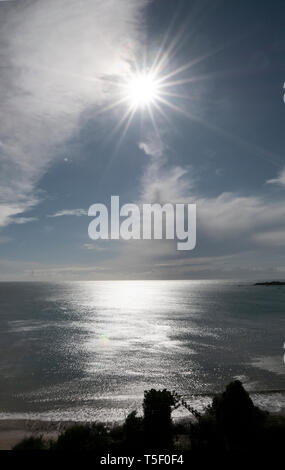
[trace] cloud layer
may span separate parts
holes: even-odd
[[[0,115],[1,122],[0,145],[1,175],[0,180],[0,226],[4,226],[13,221],[13,217],[33,207],[40,200],[36,190],[38,181],[55,158],[57,146],[68,140],[80,125],[80,117],[83,111],[103,103],[108,97],[108,89],[104,76],[123,76],[126,72],[137,45],[141,9],[144,5],[144,0],[133,1],[129,0],[104,0],[106,1],[88,0],[81,2],[74,0],[35,0],[31,1],[21,0],[11,3],[10,9],[6,7],[0,23],[1,62]]]
[[[192,177],[190,168],[170,165],[167,156],[167,147],[157,135],[149,135],[144,141],[139,143],[139,147],[149,159],[146,163],[145,170],[141,178],[141,187],[139,203],[197,203],[197,248],[192,252],[185,253],[177,252],[175,243],[169,240],[151,241],[133,241],[123,243],[116,257],[102,262],[101,266],[107,269],[113,266],[113,275],[118,272],[121,277],[125,272],[136,278],[178,278],[224,276],[256,277],[263,276],[265,270],[270,277],[282,272],[284,260],[278,250],[285,245],[285,208],[282,200],[272,200],[269,196],[249,195],[228,192],[224,192],[215,197],[202,197],[196,193],[195,181]]]

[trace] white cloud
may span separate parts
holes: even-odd
[[[14,217],[28,209],[31,209],[34,205],[36,200],[31,196],[29,200],[27,199],[22,202],[20,196],[18,201],[14,203],[0,203],[0,227],[7,225],[11,223],[15,223],[16,218]],[[1,187],[0,185],[0,195],[4,198],[1,200],[5,200],[5,195],[6,194],[2,194]],[[5,193],[5,188],[3,192]]]
[[[285,187],[285,166],[280,172],[277,178],[272,179],[268,180],[267,181],[268,184],[275,184],[284,185]]]
[[[140,198],[141,202],[152,203],[156,202],[161,203],[173,202],[196,203],[199,233],[207,237],[223,242],[226,239],[235,240],[239,238],[241,242],[256,240],[255,234],[265,232],[271,228],[279,229],[283,226],[285,218],[285,207],[283,201],[271,201],[259,196],[245,196],[235,193],[225,192],[216,197],[203,198],[197,195],[190,169],[179,166],[170,166],[165,155],[165,146],[157,137],[151,136],[139,145],[151,158],[147,165],[141,180],[142,189]],[[169,249],[174,249],[174,245],[168,244]]]
[[[179,166],[169,166],[166,156],[164,155],[166,147],[160,138],[154,135],[149,135],[145,141],[139,143],[139,148],[151,157],[147,165],[141,180],[141,187],[140,202],[153,203],[178,202],[185,194],[189,195],[192,183],[189,177],[188,170]]]
[[[71,216],[80,216],[87,215],[88,212],[84,209],[80,209],[80,208],[78,209],[69,209],[58,211],[54,214],[50,215],[47,216],[52,218],[54,217]]]
[[[263,231],[274,226],[279,227],[283,225],[285,217],[285,207],[283,202],[274,202],[268,201],[259,197],[240,196],[233,193],[224,193],[215,198],[210,198],[196,199],[198,217],[198,222],[201,230],[205,231],[209,237],[213,237],[220,240],[229,239],[235,239],[243,237],[243,241],[252,237],[253,233]]]
[[[5,10],[5,14],[0,21],[0,53],[1,57],[0,88],[1,116],[0,147],[1,172],[0,181],[0,227],[10,223],[11,217],[33,207],[38,202],[39,196],[34,192],[39,179],[51,164],[54,158],[56,146],[66,141],[79,126],[81,113],[85,110],[101,104],[108,98],[108,86],[103,78],[107,76],[121,76],[125,74],[137,45],[141,8],[145,4],[145,0],[103,0],[86,0],[82,2],[75,0],[35,0],[29,1],[17,0],[12,7]]]
[[[277,249],[285,244],[284,239],[284,233],[285,207],[283,201],[275,201],[257,196],[245,196],[235,193],[223,193],[216,197],[210,197],[204,198],[197,195],[190,169],[177,166],[171,166],[165,154],[163,143],[155,137],[149,138],[139,144],[140,148],[151,157],[147,164],[141,180],[141,192],[139,202],[152,203],[157,202],[162,203],[173,202],[196,203],[197,207],[198,248],[202,238],[204,245],[210,242],[212,254],[201,262],[202,258],[195,258],[196,251],[181,259],[181,254],[177,252],[175,243],[164,241],[137,242],[135,245],[130,243],[123,247],[117,262],[123,265],[128,258],[129,270],[141,266],[145,271],[150,270],[159,277],[159,269],[162,275],[165,269],[170,269],[173,277],[183,277],[189,273],[201,270],[210,273],[212,268],[221,271],[235,270],[240,272],[244,269],[254,272],[262,269],[262,263],[266,263],[266,269],[271,270],[263,252],[262,260],[257,254],[262,245]],[[248,255],[241,257],[241,253],[245,253],[249,250],[254,250],[254,255],[247,264]],[[235,253],[237,263],[234,265],[232,255],[229,255],[229,246]],[[240,267],[238,263],[239,256],[242,261]],[[214,252],[213,243],[218,251]]]
[[[155,157],[160,157],[162,156],[165,149],[165,145],[159,137],[155,135],[149,135],[147,139],[146,140],[139,143],[139,148],[145,152],[148,155]]]

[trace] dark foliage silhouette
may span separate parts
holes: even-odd
[[[30,437],[25,438],[14,446],[13,450],[18,451],[26,451],[24,450],[32,451],[45,450],[49,449],[49,444],[41,437],[43,436],[35,437],[32,436]]]
[[[285,439],[285,418],[261,410],[254,405],[248,393],[240,381],[233,381],[226,388],[224,392],[215,396],[211,405],[207,407],[204,413],[199,413],[174,391],[152,389],[145,392],[143,403],[143,417],[138,417],[135,410],[127,416],[123,425],[110,426],[100,423],[75,425],[66,429],[56,440],[47,442],[41,437],[32,437],[24,439],[15,446],[14,450],[26,450],[75,451],[94,451],[99,454],[110,452],[129,454],[140,453],[150,450],[169,451],[188,449],[194,457],[206,455],[216,455],[223,456],[229,454],[242,455],[249,452],[255,455],[261,455],[263,451],[268,455],[277,454],[283,450]],[[185,422],[173,423],[171,416],[172,411],[179,406],[183,406],[191,413],[192,418]]]
[[[144,416],[143,420],[145,441],[146,447],[152,449],[171,449],[173,445],[173,435],[171,415],[172,409],[174,409],[178,404],[179,399],[175,392],[171,392],[165,389],[163,390],[158,390],[152,389],[145,392],[143,404]]]
[[[243,387],[241,381],[233,381],[226,388],[225,392],[214,397],[212,405],[208,407],[206,411],[191,428],[190,436],[192,444],[192,449],[199,452],[206,449],[217,453],[238,453],[245,452],[260,453],[261,449],[268,453],[282,449],[282,439],[285,443],[285,419],[280,416],[275,416],[261,410],[254,405],[248,393]]]
[[[109,447],[112,443],[105,425],[101,423],[95,423],[97,424],[85,425],[75,425],[67,429],[59,436],[57,440],[52,447],[52,450],[61,451],[71,451],[75,450],[80,451],[90,451],[103,452],[107,451]]]

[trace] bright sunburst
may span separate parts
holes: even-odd
[[[144,72],[142,73],[138,73],[131,77],[129,81],[125,86],[126,90],[126,94],[129,101],[131,107],[136,109],[140,107],[140,108],[144,108],[153,104],[158,100],[159,96],[159,84],[155,77],[152,73]]]
[[[173,111],[185,113],[180,107],[172,103],[169,98],[182,97],[176,90],[178,85],[189,81],[189,79],[184,79],[178,82],[170,80],[172,77],[188,68],[189,64],[173,71],[167,74],[163,73],[164,58],[154,62],[150,68],[145,67],[139,68],[135,63],[135,71],[126,76],[124,82],[118,85],[118,100],[114,102],[111,106],[105,109],[115,108],[119,105],[125,106],[125,111],[113,131],[111,135],[118,131],[123,126],[120,142],[125,135],[129,127],[136,112],[147,112],[157,133],[157,127],[155,117],[155,112],[160,113],[163,117],[168,119],[167,114],[163,111],[163,107],[168,107]]]
[[[103,109],[103,112],[117,107],[122,105],[123,112],[119,121],[109,136],[109,139],[122,128],[121,135],[117,145],[122,141],[133,119],[135,113],[139,112],[148,114],[156,132],[158,133],[158,129],[156,121],[156,115],[158,114],[169,121],[169,111],[177,112],[192,118],[183,105],[187,99],[192,99],[187,92],[187,95],[179,93],[182,85],[195,81],[195,77],[188,76],[190,67],[206,57],[199,57],[176,68],[170,65],[171,61],[175,62],[175,51],[183,33],[182,29],[175,37],[166,48],[167,36],[163,41],[154,59],[150,62],[143,58],[142,63],[145,65],[140,65],[134,60],[131,71],[119,82],[109,82],[113,86],[114,94],[114,98],[112,104]],[[180,105],[176,102],[172,102],[180,98]]]
[[[175,23],[171,25],[154,57],[150,61],[145,50],[138,62],[134,59],[129,65],[131,70],[119,81],[108,80],[112,96],[112,103],[101,109],[101,113],[120,107],[123,111],[116,125],[108,136],[108,141],[120,130],[121,134],[117,144],[119,146],[127,132],[136,113],[147,114],[154,127],[155,132],[159,135],[159,127],[157,123],[157,117],[162,118],[170,122],[172,112],[179,113],[196,122],[232,140],[237,141],[236,137],[228,132],[218,127],[204,117],[199,116],[195,111],[195,102],[197,98],[190,89],[189,85],[198,81],[211,79],[211,75],[194,75],[193,67],[218,53],[226,47],[230,47],[231,43],[223,44],[210,50],[203,55],[195,57],[187,63],[175,67],[177,52],[181,46],[184,34],[188,29],[187,22],[179,29],[170,41],[171,31],[174,27]],[[189,109],[187,102],[192,102],[193,106]],[[241,138],[237,140],[242,144]],[[187,84],[187,89],[183,86]]]

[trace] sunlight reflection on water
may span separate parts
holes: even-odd
[[[284,321],[283,310],[285,290],[276,290],[273,296],[266,288],[257,290],[251,285],[205,281],[111,281],[107,282],[82,282],[55,284],[35,283],[0,285],[1,356],[0,360],[1,380],[1,405],[3,413],[17,413],[56,414],[93,417],[120,416],[128,410],[140,406],[144,390],[152,387],[174,389],[186,397],[194,394],[206,394],[220,389],[235,376],[242,376],[247,387],[252,390],[285,389],[282,356]]]

